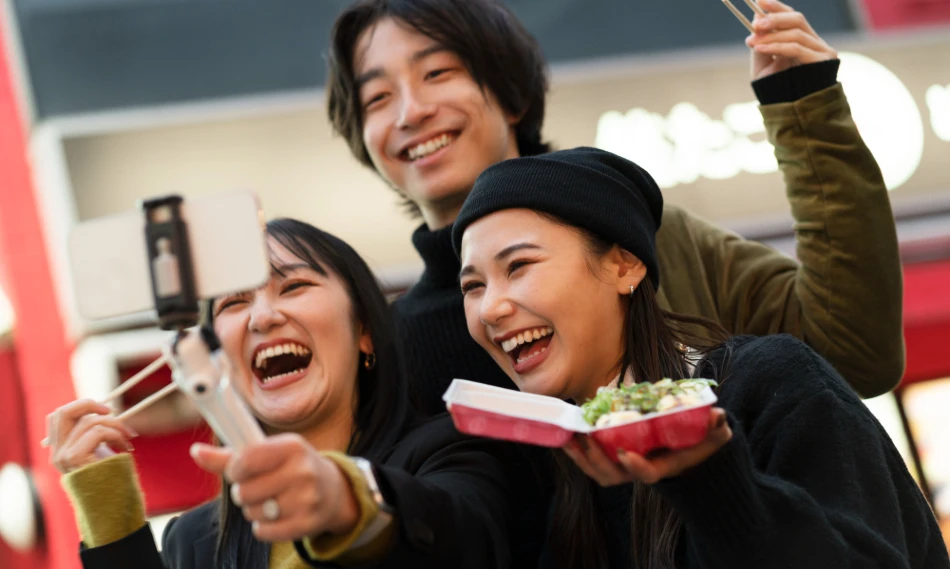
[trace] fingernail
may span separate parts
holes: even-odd
[[[241,506],[240,493],[240,489],[239,484],[232,484],[230,491],[231,498],[235,505],[239,507]]]
[[[764,17],[756,19],[756,27],[761,28],[767,28],[771,26],[771,22],[769,18],[767,17]]]
[[[726,418],[725,414],[720,414],[717,419],[715,423],[716,427],[720,427],[725,424],[726,420]]]
[[[199,448],[198,443],[194,443],[190,446],[189,451],[189,453],[193,459],[197,459],[200,447]]]
[[[618,457],[625,457],[627,453],[626,453],[625,449],[621,448],[618,448],[616,453]]]

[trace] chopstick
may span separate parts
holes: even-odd
[[[149,396],[118,415],[117,419],[124,419],[138,412],[160,399],[177,390],[178,386],[174,383],[170,383],[159,391]]]
[[[751,23],[746,16],[739,11],[729,0],[722,0],[723,3],[733,14],[750,32],[754,33],[754,29]],[[745,1],[749,2],[752,0],[747,0]]]
[[[146,378],[157,371],[167,363],[167,356],[163,354],[128,380],[124,382],[117,388],[108,394],[102,401],[103,404],[107,404],[125,393]],[[117,417],[121,419],[139,411],[164,396],[174,391],[175,384],[173,383],[143,400],[132,407],[126,410]],[[50,443],[49,437],[44,437],[40,443],[41,447],[48,447]]]
[[[745,0],[746,4],[758,15],[764,17],[768,14],[760,7],[758,5],[755,0]]]
[[[119,387],[108,394],[102,401],[103,404],[107,404],[122,395],[147,377],[156,372],[167,363],[167,358],[164,354],[158,358],[128,380],[122,383]]]

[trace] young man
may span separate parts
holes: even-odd
[[[837,76],[838,56],[812,29],[803,16],[776,0],[760,0],[769,17],[755,17],[756,33],[745,40],[752,50],[752,85],[762,107],[769,139],[774,144],[794,216],[799,263],[759,243],[746,241],[675,206],[666,205],[656,243],[662,280],[658,298],[665,309],[712,319],[736,334],[789,333],[805,341],[829,360],[862,396],[870,397],[894,388],[903,373],[904,357],[901,321],[902,281],[895,228],[886,189],[878,166],[857,132]],[[444,411],[441,395],[455,376],[510,387],[514,385],[467,334],[457,277],[460,266],[451,246],[450,228],[476,177],[488,166],[505,159],[549,151],[541,137],[547,82],[545,62],[536,42],[502,3],[492,0],[358,0],[341,14],[333,29],[329,59],[328,112],[335,129],[344,136],[355,156],[385,179],[425,223],[413,234],[413,242],[426,265],[420,281],[394,304],[409,377],[429,414]]]

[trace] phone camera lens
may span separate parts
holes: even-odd
[[[195,386],[195,392],[199,394],[199,395],[204,393],[207,389],[205,385],[203,384],[199,384]]]

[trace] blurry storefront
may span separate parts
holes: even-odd
[[[13,274],[13,310],[34,315],[17,338],[40,345],[24,354],[0,345],[0,378],[20,402],[0,409],[0,417],[28,425],[0,459],[32,465],[35,490],[42,505],[34,547],[10,557],[25,567],[78,567],[72,516],[44,450],[38,447],[46,412],[75,396],[100,396],[156,357],[163,338],[144,318],[129,318],[93,326],[76,315],[65,263],[67,230],[76,222],[131,209],[140,198],[173,192],[192,196],[241,187],[256,190],[269,217],[289,215],[305,219],[352,243],[394,292],[410,284],[422,268],[408,237],[417,223],[403,216],[390,189],[351,158],[342,140],[332,135],[324,118],[322,93],[316,89],[52,117],[40,122],[21,139],[0,137],[0,165],[14,165],[26,174],[24,154],[30,157],[33,187],[4,194],[0,227],[0,267]],[[908,368],[898,392],[868,402],[892,436],[934,504],[950,536],[950,431],[944,410],[950,405],[950,294],[950,80],[950,32],[936,30],[881,39],[828,38],[842,53],[841,78],[863,135],[879,161],[891,191],[905,263],[905,328]],[[647,167],[664,188],[666,199],[794,256],[791,220],[783,188],[749,85],[747,56],[738,29],[736,46],[555,65],[545,135],[558,146],[596,145],[623,154]],[[152,517],[183,510],[216,494],[216,482],[196,469],[186,455],[189,442],[209,435],[190,418],[137,440],[136,456]],[[166,385],[169,377],[159,375],[123,402],[129,405]],[[18,372],[16,356],[45,364]],[[13,106],[13,91],[0,92],[0,110]],[[19,129],[14,114],[5,113],[0,127]],[[44,296],[31,298],[27,289],[36,279]],[[0,544],[0,567],[8,553]]]

